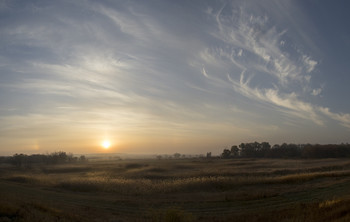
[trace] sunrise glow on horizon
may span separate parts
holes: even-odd
[[[255,1],[251,0],[215,1],[206,0],[182,1],[42,1],[24,1],[1,1],[0,6],[1,23],[0,60],[0,155],[11,155],[15,153],[42,153],[60,150],[75,153],[121,152],[130,153],[194,153],[219,152],[224,148],[244,142],[267,141],[271,143],[349,143],[350,121],[350,103],[345,96],[350,94],[349,56],[350,40],[348,2],[287,0]]]
[[[110,141],[106,140],[104,140],[102,144],[102,145],[104,149],[109,149],[111,145]]]

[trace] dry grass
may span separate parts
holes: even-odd
[[[65,212],[59,209],[49,207],[44,204],[40,204],[36,202],[22,203],[17,203],[17,204],[5,202],[0,202],[0,221],[12,221],[21,222],[44,221],[54,221],[58,222],[73,221],[87,221],[82,218],[70,212]]]
[[[171,162],[137,163],[131,162],[120,165],[114,165],[112,164],[105,168],[98,165],[98,163],[94,163],[94,167],[83,166],[79,165],[73,166],[62,166],[46,168],[37,171],[33,170],[26,173],[20,170],[2,178],[9,181],[61,188],[73,191],[88,192],[109,192],[133,194],[147,194],[162,193],[189,192],[198,190],[205,191],[216,191],[216,192],[236,189],[236,187],[259,184],[296,184],[323,178],[337,178],[348,177],[350,174],[350,168],[347,164],[323,167],[299,169],[295,170],[291,165],[289,160],[283,165],[283,161],[270,163],[265,160],[259,161],[247,161],[251,165],[242,164],[243,160],[239,160],[238,167],[232,167],[233,164],[227,161],[223,161],[211,162],[212,166],[204,165],[205,162],[193,162],[179,161],[172,165]],[[332,170],[341,168],[343,170]]]
[[[114,211],[122,212],[115,217],[128,218],[127,220],[138,220],[135,214],[142,217],[141,221],[210,221],[214,220],[225,221],[234,216],[237,221],[306,221],[320,221],[324,218],[341,221],[349,218],[350,207],[344,206],[350,202],[344,195],[350,195],[348,188],[350,184],[350,161],[345,159],[339,160],[330,159],[322,160],[280,160],[272,159],[204,160],[197,159],[175,160],[168,160],[97,161],[72,165],[48,166],[40,166],[24,169],[6,166],[6,169],[0,169],[0,180],[27,189],[33,189],[55,196],[55,191],[67,195],[64,197],[60,196],[60,202],[70,207],[79,208],[83,212],[86,207],[99,206],[99,211],[106,211],[106,215],[113,215]],[[7,203],[0,203],[0,218],[25,218],[28,213],[24,213],[21,217],[18,212],[29,207],[31,212],[50,216],[49,220],[63,214],[66,221],[84,220],[78,216],[74,217],[63,210],[45,205],[45,194],[38,203],[12,204],[11,200]],[[23,195],[35,197],[35,194],[24,193],[18,194],[20,200]],[[279,217],[272,212],[279,212]]]

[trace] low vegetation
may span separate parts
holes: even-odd
[[[61,152],[56,152],[49,154],[35,154],[31,155],[19,154],[16,153],[15,155],[8,157],[0,157],[0,163],[7,163],[22,167],[31,167],[32,165],[45,164],[47,165],[58,164],[74,163],[79,162],[85,162],[86,160],[85,156],[83,155],[78,158],[79,157],[74,157],[73,154],[67,154],[66,152],[60,151]]]
[[[0,166],[0,221],[34,221],[68,221],[346,221],[350,220],[350,159],[271,159],[241,158],[232,159],[198,158],[174,159],[122,160],[67,161],[63,164],[33,164],[29,167],[4,162]]]

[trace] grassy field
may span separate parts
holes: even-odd
[[[116,160],[92,161],[67,165],[41,165],[21,168],[8,165],[0,165],[0,221],[350,221],[350,159],[294,160],[270,159],[176,159],[164,160]]]

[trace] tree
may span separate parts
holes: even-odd
[[[271,149],[271,145],[267,142],[262,142],[260,145],[260,151],[259,156],[261,157],[265,157],[267,156],[270,149]]]
[[[163,159],[162,158],[162,155],[158,155],[155,157],[159,160]]]
[[[224,149],[222,155],[221,153],[221,157],[225,159],[230,158],[231,154],[231,151],[228,149]]]
[[[177,159],[181,157],[181,154],[179,153],[175,153],[174,155],[174,159],[175,158]]]
[[[206,157],[207,158],[211,158],[212,156],[211,152],[207,152]]]
[[[245,144],[243,143],[240,145],[241,151],[243,157],[255,157],[256,149],[256,144],[257,146],[256,142],[254,143],[245,143]]]
[[[239,155],[239,148],[235,145],[231,147],[231,156],[236,157],[240,156]]]
[[[17,166],[21,166],[26,162],[27,156],[23,154],[19,154],[15,153],[17,154],[13,155],[12,159],[12,163]]]
[[[85,156],[83,155],[82,154],[79,158],[79,161],[82,162],[86,162],[87,160]]]

